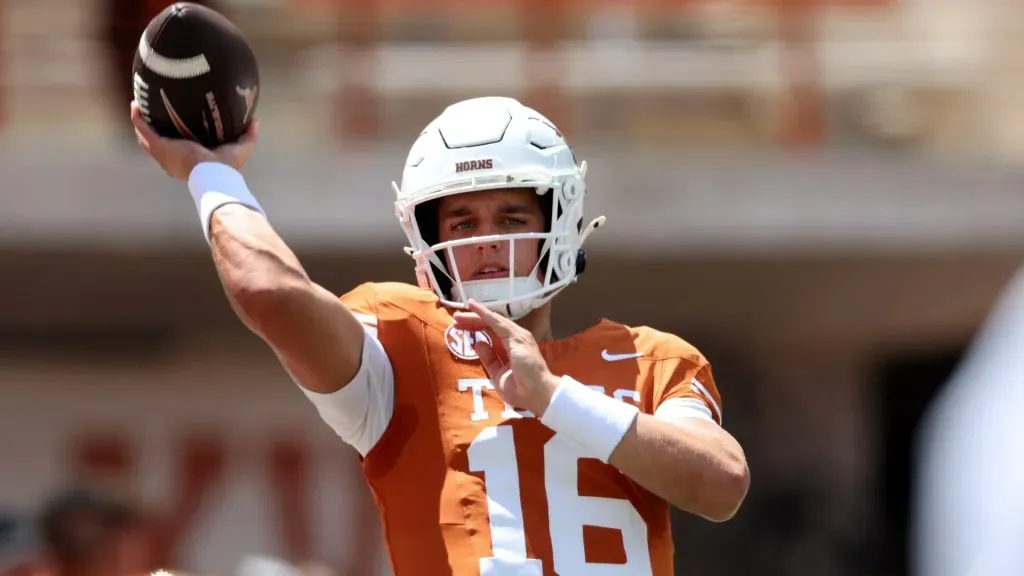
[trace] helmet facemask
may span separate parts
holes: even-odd
[[[416,261],[417,280],[422,287],[433,289],[445,306],[462,309],[471,298],[495,311],[515,320],[542,306],[560,291],[575,281],[584,268],[585,256],[580,248],[587,234],[604,222],[604,217],[596,219],[584,231],[582,216],[585,163],[578,175],[567,175],[533,187],[537,194],[545,219],[544,231],[479,236],[439,242],[438,211],[441,195],[410,206],[407,212],[411,217],[406,232],[413,247],[407,251]],[[456,249],[489,243],[501,243],[501,257],[509,273],[501,278],[473,280],[466,278],[473,270],[459,270],[456,258]],[[515,275],[516,254],[531,240],[539,241],[536,265],[525,275]],[[458,193],[471,194],[478,189]],[[507,186],[486,189],[511,188]]]

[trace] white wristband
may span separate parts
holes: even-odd
[[[202,162],[195,166],[189,176],[188,185],[196,205],[203,229],[204,235],[209,243],[210,222],[214,212],[222,206],[229,204],[240,204],[265,215],[259,203],[249,190],[241,173],[228,165],[214,162]]]
[[[558,434],[564,434],[587,449],[591,456],[606,462],[627,432],[640,411],[634,406],[612,398],[592,389],[564,375],[540,421]]]

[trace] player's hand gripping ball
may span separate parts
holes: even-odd
[[[152,20],[140,38],[133,67],[134,100],[143,118],[161,137],[194,140],[209,149],[237,141],[247,132],[254,117],[259,97],[259,77],[257,61],[251,47],[239,29],[228,19],[212,9],[186,2],[179,2],[169,6]]]

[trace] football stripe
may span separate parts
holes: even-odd
[[[143,33],[140,39],[139,54],[143,64],[146,68],[163,77],[174,79],[185,79],[198,77],[210,72],[210,66],[204,54],[182,59],[174,59],[163,56],[152,49]]]
[[[163,89],[161,89],[160,94],[166,110],[171,121],[182,137],[196,141],[199,141],[190,130],[180,116],[173,107]]]
[[[148,96],[148,86],[138,73],[134,73],[133,87],[134,97],[135,101],[139,107],[143,117],[148,123],[151,123]]]

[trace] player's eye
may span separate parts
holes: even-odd
[[[528,223],[524,220],[519,218],[507,217],[503,220],[503,224],[510,227],[517,227],[526,225]]]
[[[472,229],[472,220],[465,220],[454,223],[449,229],[453,232],[466,231]]]

